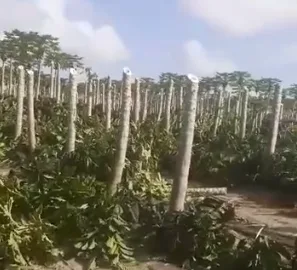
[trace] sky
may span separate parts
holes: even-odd
[[[69,53],[75,53],[84,57],[84,63],[102,76],[110,75],[115,78],[120,78],[123,66],[129,66],[134,76],[157,78],[161,72],[193,73],[198,76],[210,76],[218,72],[230,72],[234,70],[249,71],[255,78],[266,77],[276,77],[282,80],[285,86],[297,82],[297,0],[140,0],[8,0],[0,0],[0,32],[11,30],[15,28],[25,31],[31,30],[53,35],[60,38],[62,49]]]

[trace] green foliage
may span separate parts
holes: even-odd
[[[178,265],[191,269],[262,269],[291,269],[292,254],[285,247],[261,235],[261,230],[254,239],[244,239],[240,240],[229,231],[225,223],[234,216],[234,210],[231,205],[226,204],[219,200],[211,198],[206,198],[189,204],[184,212],[167,214],[158,216],[153,225],[153,234],[149,236],[151,239],[150,244],[154,251],[165,256],[167,260]]]
[[[112,265],[119,267],[127,260],[132,260],[139,246],[145,245],[150,252],[166,257],[171,262],[196,269],[225,269],[228,261],[228,269],[267,269],[271,265],[272,269],[285,269],[283,257],[290,263],[292,257],[283,247],[260,236],[253,240],[238,240],[230,233],[226,224],[233,217],[234,209],[221,201],[211,198],[205,198],[189,203],[183,213],[168,213],[168,200],[170,188],[159,172],[172,170],[175,166],[175,161],[178,133],[178,129],[173,129],[173,133],[166,132],[149,117],[145,122],[138,125],[131,124],[131,129],[122,184],[115,196],[109,197],[106,193],[106,182],[110,177],[115,151],[118,124],[117,115],[113,115],[113,126],[109,131],[105,131],[104,119],[99,113],[90,118],[85,118],[80,107],[79,117],[76,124],[77,132],[76,151],[70,155],[64,155],[66,139],[67,109],[62,105],[56,105],[52,99],[35,100],[36,129],[38,146],[33,155],[28,152],[27,128],[24,124],[22,136],[15,142],[14,137],[14,122],[16,111],[15,100],[10,98],[4,100],[1,107],[0,136],[3,142],[1,146],[1,160],[9,159],[19,170],[16,174],[0,184],[0,249],[3,265],[8,262],[17,264],[44,263],[61,256],[72,255],[99,261],[105,260]],[[200,121],[197,126],[195,135],[191,171],[191,176],[213,177],[227,183],[243,182],[243,174],[247,183],[252,180],[261,181],[269,175],[261,175],[260,160],[266,142],[261,134],[249,135],[244,142],[231,134],[229,123],[222,127],[216,138],[211,137],[211,125],[207,122]],[[293,166],[296,156],[294,132],[288,135],[281,134],[278,154],[274,156],[270,173],[279,181],[295,179],[295,170]]]
[[[42,219],[38,210],[28,212],[30,205],[23,191],[17,182],[13,183],[11,178],[6,181],[2,180],[0,182],[0,192],[1,196],[0,203],[0,218],[1,222],[0,231],[0,263],[2,267],[8,263],[13,263],[20,265],[28,265],[33,262],[38,263],[46,263],[60,255],[60,251],[55,248],[52,236],[54,227],[51,223],[47,222]]]

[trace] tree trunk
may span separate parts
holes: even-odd
[[[50,77],[51,75],[50,88],[50,98],[53,98],[54,96],[54,91],[55,75],[54,63],[52,60],[51,67],[51,73]]]
[[[179,140],[178,153],[176,165],[177,172],[174,179],[171,193],[170,204],[170,211],[183,211],[186,195],[188,183],[188,177],[191,160],[191,156],[194,134],[196,111],[197,101],[198,83],[199,81],[197,77],[189,74],[188,77],[191,83],[191,87],[189,92],[187,93],[186,97],[182,122],[181,134]]]
[[[102,110],[104,114],[106,111],[106,101],[105,94],[106,90],[105,85],[104,83],[101,84],[102,90]]]
[[[144,89],[143,105],[142,114],[142,122],[144,122],[145,121],[147,117],[148,105],[148,92],[149,90],[146,86]]]
[[[74,151],[75,151],[76,130],[75,122],[76,120],[77,100],[76,102],[77,96],[77,86],[76,75],[77,73],[75,69],[71,68],[70,71],[70,82],[71,86],[69,100],[69,105],[68,134],[66,150],[68,154]]]
[[[29,82],[27,93],[27,97],[28,115],[28,135],[30,151],[32,152],[35,150],[36,146],[35,126],[34,106],[34,73],[32,70],[28,70],[29,79],[28,83]]]
[[[56,96],[56,100],[57,104],[60,104],[61,102],[61,86],[60,71],[60,65],[58,62],[57,67],[57,71],[55,72],[57,72],[56,76],[57,74],[56,79],[57,87]]]
[[[163,110],[164,92],[163,88],[162,90],[161,88],[160,94],[159,98],[160,97],[159,109],[157,119],[158,123],[161,119]]]
[[[247,88],[245,88],[244,91],[242,101],[242,108],[241,121],[240,138],[243,139],[245,138],[246,134],[247,115],[248,103],[248,95],[249,93]]]
[[[119,137],[117,143],[116,151],[115,162],[113,170],[113,174],[108,186],[108,190],[111,195],[115,193],[117,189],[117,185],[121,182],[123,171],[125,165],[125,161],[128,141],[129,133],[130,116],[131,106],[131,76],[132,74],[129,68],[124,68],[123,73],[123,77],[122,82],[123,86],[122,93],[122,102],[120,118]]]
[[[40,94],[40,90],[41,76],[42,63],[42,59],[40,59],[38,63],[38,74],[37,81],[36,94],[36,98],[38,98]]]
[[[235,105],[234,120],[234,134],[237,135],[239,130],[239,120],[238,122],[239,118],[240,102],[239,96],[237,96],[236,99]]]
[[[13,95],[13,61],[14,60],[10,59],[10,66],[9,81],[9,95]]]
[[[90,78],[88,85],[87,106],[87,116],[90,117],[92,116],[92,111],[93,99],[92,101],[93,97],[93,83],[91,79]]]
[[[116,85],[112,85],[111,89],[112,93],[112,111],[115,111],[116,109],[116,102],[117,90]]]
[[[280,120],[284,119],[283,118],[283,103],[281,103],[280,110]]]
[[[4,97],[5,93],[5,62],[3,59],[2,62],[3,60],[2,65],[2,70],[1,85],[1,93]]]
[[[24,97],[25,79],[24,69],[23,65],[18,67],[19,71],[19,84],[17,94],[17,117],[16,121],[15,138],[16,139],[20,136],[22,132],[23,116],[23,105]]]
[[[201,96],[199,108],[199,117],[203,122],[204,112],[204,102],[205,98],[202,96]]]
[[[107,130],[111,128],[111,113],[112,109],[111,90],[111,80],[109,76],[107,81],[106,96],[106,128]]]
[[[133,121],[136,123],[140,122],[139,121],[140,109],[140,80],[136,78],[135,80],[135,84],[134,101]]]
[[[278,85],[276,85],[274,102],[273,113],[273,118],[272,129],[271,138],[269,146],[269,151],[268,149],[269,155],[273,155],[275,152],[275,148],[276,146],[278,133],[280,116],[281,103],[282,95],[282,90],[280,86]]]
[[[182,85],[179,89],[178,96],[178,105],[177,103],[178,111],[178,127],[181,128],[182,126],[182,120],[183,104],[183,89]]]
[[[226,108],[226,120],[229,116],[231,107],[231,94],[232,93],[228,92]]]
[[[168,133],[170,129],[171,115],[171,104],[173,89],[173,81],[174,80],[170,79],[169,87],[167,92],[166,105],[166,109],[165,114],[166,112],[165,119],[165,129]]]
[[[223,94],[222,88],[221,90],[219,87],[218,91],[219,91],[218,95],[217,104],[215,112],[214,124],[213,133],[213,137],[216,137],[218,128],[220,123],[221,115],[221,110]]]
[[[100,80],[98,77],[96,87],[96,105],[101,104],[101,99],[100,84]]]
[[[84,97],[84,103],[87,104],[88,100],[88,90],[89,84],[87,79],[85,82]]]

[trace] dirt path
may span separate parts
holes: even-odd
[[[264,233],[273,239],[291,247],[294,246],[295,237],[297,237],[297,208],[295,207],[297,204],[297,196],[290,196],[274,192],[257,189],[242,189],[239,190],[228,192],[228,194],[220,197],[234,203],[235,207],[236,216],[241,219],[240,222],[233,222],[231,225],[235,230],[247,235],[254,236],[262,226],[266,225]]]

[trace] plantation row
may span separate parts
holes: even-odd
[[[59,50],[58,39],[33,33],[26,33],[15,30],[6,36],[0,44],[0,53],[3,60],[1,86],[0,126],[1,148],[0,157],[3,165],[12,167],[10,174],[2,177],[0,183],[0,254],[2,267],[12,264],[24,265],[50,263],[54,261],[78,256],[97,263],[106,262],[118,268],[141,252],[151,255],[162,256],[168,261],[192,269],[294,269],[295,256],[284,247],[259,235],[254,239],[239,240],[228,228],[228,222],[234,219],[234,208],[218,199],[196,195],[187,196],[188,180],[215,186],[244,185],[259,184],[295,192],[296,175],[295,168],[297,137],[291,120],[296,117],[295,108],[285,103],[279,80],[275,79],[252,80],[247,72],[220,73],[213,78],[203,78],[199,80],[193,75],[186,76],[169,73],[161,74],[158,84],[149,78],[133,79],[129,68],[124,68],[122,81],[114,81],[110,77],[100,78],[89,69],[83,70],[80,57],[67,55]],[[43,76],[41,71],[43,63],[52,67],[50,77]],[[61,66],[70,69],[68,80],[60,79]],[[86,75],[86,81],[82,84],[78,80],[82,70]],[[289,124],[279,124],[280,119],[290,119]],[[8,58],[10,65],[7,78],[5,69]],[[288,90],[290,95],[294,95],[294,86]],[[221,192],[213,188],[212,193]],[[172,187],[167,183],[172,179]]]

